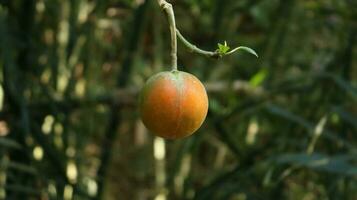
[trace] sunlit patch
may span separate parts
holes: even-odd
[[[246,143],[250,145],[254,144],[256,140],[256,136],[259,130],[259,125],[256,120],[252,120],[249,124],[246,137]]]
[[[154,142],[154,155],[155,159],[159,160],[163,160],[165,157],[165,143],[164,139],[157,137],[155,137]]]
[[[68,84],[68,80],[69,81],[67,74],[66,76],[66,73],[63,72],[63,74],[59,76],[57,86],[58,84],[58,91],[60,92],[64,92]]]
[[[43,153],[43,148],[39,146],[36,146],[33,150],[33,155],[34,159],[39,161],[42,160],[44,152]]]
[[[59,44],[63,45],[68,43],[69,31],[69,25],[68,21],[67,21],[64,19],[62,19],[59,24],[59,30],[60,30],[57,34],[57,39],[59,43]]]
[[[45,5],[43,1],[37,1],[36,6],[36,10],[38,13],[42,13],[45,9]]]
[[[314,134],[318,136],[322,134],[323,130],[327,120],[327,118],[325,115],[319,122],[317,125],[314,130]]]
[[[42,160],[43,156],[43,151],[42,147],[38,146],[36,146],[33,150],[33,157],[36,158],[34,159],[39,161]]]
[[[327,119],[327,116],[323,116],[315,127],[314,130],[312,139],[307,149],[307,153],[309,154],[313,153],[316,144],[318,139],[323,132]]]
[[[162,193],[158,194],[155,198],[155,200],[166,200],[166,195]]]
[[[94,197],[97,195],[98,187],[98,185],[96,181],[91,178],[87,178],[86,177],[85,182],[87,186],[87,189],[89,196]]]
[[[0,136],[5,136],[9,133],[9,129],[7,124],[6,121],[0,121]]]
[[[73,187],[70,185],[66,185],[64,189],[64,192],[63,196],[65,200],[72,200],[73,194]]]
[[[117,15],[118,15],[119,12],[117,8],[108,8],[107,10],[107,14],[109,17],[113,17]]]
[[[97,20],[97,24],[98,28],[102,29],[106,29],[111,27],[113,23],[111,20],[103,18],[104,19],[101,19]]]
[[[48,191],[49,195],[53,197],[57,196],[57,191],[56,187],[54,183],[49,183],[48,186]]]
[[[79,80],[78,80],[76,85],[75,88],[75,92],[77,96],[82,97],[84,96],[85,92],[86,83],[85,79],[81,79]]]
[[[88,18],[89,13],[94,9],[95,5],[95,3],[91,3],[87,1],[81,1],[78,15],[78,20],[79,24],[82,24],[86,22]]]
[[[67,176],[71,183],[76,183],[78,174],[77,167],[74,161],[69,161],[67,164],[67,168],[66,172]]]
[[[47,115],[44,120],[43,124],[42,125],[42,131],[44,134],[48,134],[52,131],[52,127],[55,120],[53,116],[51,115]]]

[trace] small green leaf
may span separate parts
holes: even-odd
[[[241,46],[237,48],[239,49],[237,50],[242,50],[254,55],[257,57],[258,57],[258,54],[252,49],[248,47],[242,46]]]
[[[225,54],[229,51],[230,47],[227,45],[226,40],[224,44],[218,43],[218,52],[221,54]]]
[[[261,85],[266,78],[268,74],[268,72],[265,68],[263,69],[262,69],[252,77],[249,81],[249,82],[251,85],[256,87],[257,86]]]

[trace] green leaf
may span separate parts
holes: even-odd
[[[346,175],[350,175],[355,176],[357,173],[356,167],[353,163],[357,159],[356,155],[350,155],[346,154],[333,156],[327,156],[322,154],[316,153],[310,155],[305,153],[298,153],[294,154],[287,154],[281,155],[276,157],[276,161],[281,164],[293,164],[310,168],[317,170],[341,174]]]
[[[249,82],[252,86],[256,86],[255,87],[260,85],[266,78],[268,74],[268,72],[265,68],[263,69],[262,69],[252,77],[249,81]]]
[[[228,46],[226,42],[224,44],[218,43],[218,52],[221,54],[225,54],[229,51],[230,47]]]
[[[248,47],[242,46],[237,47],[231,50],[229,49],[232,49],[228,46],[226,41],[225,40],[224,44],[218,43],[218,49],[215,51],[218,52],[220,56],[227,55],[231,54],[239,50],[242,50],[254,55],[257,57],[258,57],[258,54],[252,49]]]
[[[212,97],[209,101],[210,109],[212,111],[216,114],[220,115],[225,114],[227,113],[227,109],[221,104],[221,102],[213,98]]]
[[[20,149],[21,147],[21,145],[16,142],[12,140],[7,138],[1,137],[0,140],[0,146],[6,147],[9,148]]]
[[[258,54],[252,49],[248,47],[242,46],[241,46],[237,48],[239,49],[237,50],[242,50],[254,55],[255,56],[258,58]]]
[[[240,47],[237,47],[230,51],[225,54],[227,55],[231,54],[239,50],[242,50],[254,55],[257,57],[258,57],[258,54],[252,49],[248,47],[242,46],[238,46]]]
[[[295,123],[298,124],[303,127],[307,130],[309,134],[313,134],[313,132],[315,127],[314,123],[308,121],[302,117],[299,116],[279,106],[269,103],[266,106],[267,111],[274,115],[281,117],[287,120]],[[339,142],[347,147],[353,151],[357,151],[356,147],[353,145],[347,140],[341,137],[336,133],[327,129],[323,129],[324,134],[321,136],[327,138],[335,142]]]
[[[8,164],[8,167],[19,171],[31,174],[36,175],[37,173],[36,169],[29,165],[23,165],[25,164],[10,161]]]

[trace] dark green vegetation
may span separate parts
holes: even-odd
[[[108,200],[125,199],[195,199],[199,200],[216,199],[242,200],[247,199],[318,200],[322,199],[353,200],[357,197],[357,23],[357,2],[353,0],[187,0],[173,1],[178,29],[191,42],[203,49],[213,50],[226,39],[230,46],[248,45],[257,51],[259,59],[247,53],[239,52],[217,60],[189,53],[179,41],[178,68],[193,74],[206,84],[210,102],[209,116],[198,132],[186,139],[174,141],[164,141],[148,133],[137,116],[137,92],[148,77],[160,71],[169,70],[170,37],[166,19],[155,1],[105,0],[98,1],[80,0],[0,0],[0,6],[0,104],[0,199],[104,199]]]

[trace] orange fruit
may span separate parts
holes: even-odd
[[[168,139],[176,139],[188,136],[194,133],[202,124],[206,117],[208,109],[208,99],[206,91],[202,83],[194,75],[180,71],[168,71],[166,72],[161,72],[150,77],[142,89],[140,96],[140,112],[143,123],[149,130],[158,136]]]

